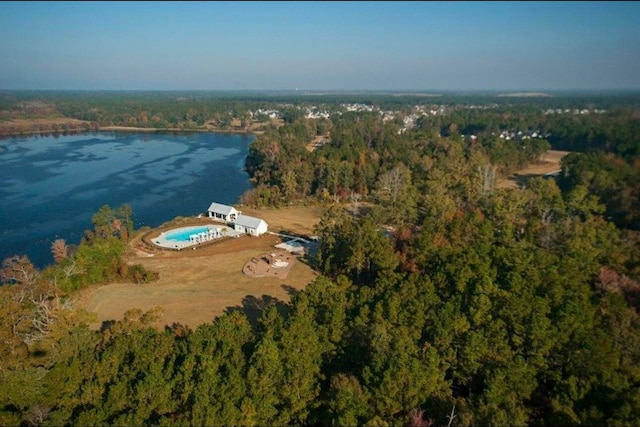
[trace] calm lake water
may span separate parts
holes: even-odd
[[[233,205],[245,190],[251,187],[248,175],[242,168],[253,136],[206,133],[177,134],[123,133],[98,132],[79,135],[17,138],[0,140],[0,261],[15,254],[26,254],[37,267],[41,268],[53,262],[50,250],[51,243],[58,238],[63,238],[69,243],[78,244],[84,231],[92,227],[91,218],[105,203],[115,209],[126,202],[132,206],[136,229],[145,225],[154,227],[177,216],[189,216],[205,212],[212,201]]]

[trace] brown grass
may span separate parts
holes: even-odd
[[[97,313],[99,322],[91,326],[97,328],[104,322],[122,319],[125,311],[136,307],[146,311],[160,305],[164,310],[164,315],[156,324],[158,328],[177,323],[194,328],[200,324],[210,322],[217,316],[228,310],[238,309],[247,312],[255,309],[255,305],[275,299],[281,301],[288,301],[292,292],[303,288],[318,275],[305,262],[299,261],[293,264],[289,273],[285,279],[274,277],[250,277],[241,272],[246,261],[274,251],[273,246],[283,240],[273,234],[257,237],[246,236],[227,240],[195,250],[171,251],[160,252],[151,257],[131,255],[128,262],[141,264],[146,268],[159,273],[161,279],[150,284],[116,283],[85,289],[78,294],[78,307]],[[322,209],[315,206],[272,210],[241,209],[245,214],[264,218],[269,225],[269,231],[313,235],[313,228],[322,214]]]
[[[313,234],[313,228],[318,222],[324,211],[323,207],[311,206],[309,207],[292,207],[276,209],[254,209],[243,207],[238,207],[244,214],[262,218],[269,224],[269,231],[284,233],[288,232],[301,234],[309,236]]]

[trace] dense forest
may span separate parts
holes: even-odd
[[[77,248],[57,240],[52,248],[53,265],[40,272],[22,255],[6,259],[0,271],[0,354],[0,425],[324,425],[491,426],[640,425],[640,132],[637,99],[606,98],[606,105],[584,98],[517,100],[495,97],[496,106],[484,109],[464,108],[466,101],[452,98],[449,113],[420,118],[414,127],[403,128],[402,116],[386,121],[377,112],[346,112],[315,120],[291,114],[283,127],[268,129],[253,142],[245,164],[256,186],[241,197],[241,203],[262,207],[314,202],[327,208],[316,230],[321,245],[312,262],[322,274],[287,303],[275,300],[265,303],[257,319],[236,309],[194,329],[175,323],[160,331],[151,326],[159,313],[135,311],[95,332],[87,327],[93,315],[73,309],[74,290],[110,281],[154,282],[155,273],[123,261],[126,243],[134,234],[129,206],[101,208]],[[497,188],[497,179],[538,160],[550,148],[570,150],[558,179],[532,178],[521,188]],[[545,114],[545,110],[559,105],[607,110],[598,114]],[[306,147],[317,135],[330,135],[330,142],[310,152]],[[505,131],[536,133],[537,137],[500,138]],[[227,102],[258,102],[269,108],[269,99],[251,99],[246,95]],[[390,105],[406,97],[380,96]],[[113,108],[126,109],[112,96]]]

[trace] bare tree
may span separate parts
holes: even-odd
[[[598,282],[597,286],[601,289],[610,292],[622,293],[625,298],[631,306],[640,312],[640,283],[623,274],[621,274],[609,267],[601,267],[598,277]]]
[[[16,255],[16,256],[11,257],[4,260],[0,269],[0,283],[26,284],[31,285],[35,283],[39,273],[38,271],[28,258],[28,257],[24,255],[20,256]]]
[[[41,424],[48,419],[50,411],[50,407],[44,406],[38,403],[37,403],[31,407],[26,415],[26,420],[31,424],[36,426]]]
[[[83,269],[79,268],[77,264],[77,260],[76,259],[72,259],[63,269],[64,274],[67,279],[73,275],[78,274],[84,272]]]
[[[18,335],[23,342],[28,345],[43,339],[49,334],[64,311],[73,310],[73,299],[62,298],[56,293],[46,292],[31,296],[30,301],[33,306],[30,317],[23,316],[23,321],[27,322]]]
[[[354,217],[358,216],[359,212],[359,202],[363,196],[359,193],[353,192],[351,192],[350,197],[350,199],[353,205],[353,215]]]
[[[452,423],[454,418],[456,417],[455,410],[455,401],[451,411],[450,415],[447,416],[447,417],[449,420],[447,427],[450,427]]]
[[[389,196],[393,205],[395,205],[398,197],[411,183],[410,171],[405,166],[401,164],[386,172],[381,175],[378,182],[378,187],[380,192]]]
[[[69,254],[68,247],[64,239],[57,239],[52,243],[51,250],[55,263],[59,263],[68,258]]]

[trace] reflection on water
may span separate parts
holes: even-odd
[[[145,225],[156,226],[177,216],[195,215],[205,211],[212,201],[231,204],[249,187],[248,175],[241,169],[253,136],[204,133],[179,135],[171,134],[122,134],[102,132],[81,135],[19,138],[0,141],[0,260],[15,254],[26,254],[39,268],[51,263],[50,244],[57,238],[64,238],[70,243],[78,243],[84,230],[90,228],[91,216],[105,203],[115,208],[126,202],[132,206],[137,228]]]

